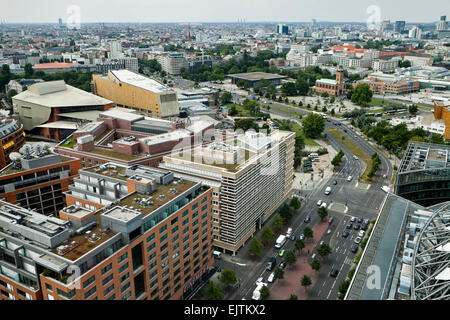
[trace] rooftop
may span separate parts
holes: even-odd
[[[108,164],[106,165],[102,165],[100,166],[83,169],[83,171],[94,173],[107,176],[121,180],[126,181],[127,179],[126,171],[126,167],[121,166],[117,165]]]
[[[450,159],[449,155],[450,151],[450,146],[446,145],[434,144],[418,142],[410,142],[405,152],[401,163],[398,172],[401,173],[426,169],[450,168]]]
[[[139,88],[157,93],[176,93],[172,89],[154,80],[133,72],[128,70],[112,70],[109,72],[120,81]]]

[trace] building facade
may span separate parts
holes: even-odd
[[[0,125],[0,170],[10,163],[11,163],[10,154],[13,152],[18,152],[21,147],[25,144],[25,135],[23,125],[19,123],[13,119],[9,119],[5,117],[1,120]]]
[[[340,66],[337,71],[336,74],[336,80],[330,79],[322,79],[316,80],[316,85],[315,83],[314,91],[318,93],[327,93],[331,96],[335,96],[344,95],[346,91],[346,89],[344,81],[344,71],[342,67]]]

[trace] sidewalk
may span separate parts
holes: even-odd
[[[301,278],[306,274],[311,278],[312,284],[307,288],[313,288],[319,273],[312,269],[308,262],[309,257],[307,253],[309,251],[312,256],[314,249],[329,226],[326,220],[318,223],[313,229],[314,235],[313,241],[309,240],[305,247],[299,255],[297,255],[297,260],[295,264],[291,266],[287,266],[285,269],[284,278],[275,282],[270,291],[270,300],[287,300],[291,294],[295,294],[298,298],[298,300],[306,300],[308,292],[301,286]]]

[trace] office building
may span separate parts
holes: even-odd
[[[436,27],[436,31],[444,31],[448,29],[448,26],[446,20],[446,16],[441,16],[439,21]]]
[[[154,80],[128,70],[110,70],[106,76],[97,75],[93,75],[94,93],[109,100],[112,100],[117,106],[132,109],[142,113],[146,113],[155,117],[164,117],[179,116],[179,111],[176,91]]]
[[[95,110],[99,111],[106,110],[113,107],[113,102],[80,89],[68,85],[62,80],[32,84],[27,90],[20,93],[12,98],[14,113],[13,117],[18,120],[23,124],[23,129],[34,134],[59,141],[67,137],[77,129],[77,122],[71,118],[74,113]]]
[[[289,33],[289,29],[287,25],[283,24],[278,24],[277,26],[277,30],[276,30],[278,34],[284,35],[288,35]]]
[[[394,32],[401,33],[404,31],[406,23],[405,21],[395,21],[394,28]]]
[[[410,142],[405,152],[399,167],[395,183],[395,194],[414,202],[424,206],[429,206],[450,200],[450,147],[445,145],[440,145],[418,142]]]
[[[157,56],[157,61],[161,64],[161,68],[169,75],[181,75],[181,69],[189,70],[189,64],[187,60],[184,52],[168,52],[170,53],[165,53]]]
[[[2,170],[0,172],[0,198],[10,203],[15,204],[27,209],[34,210],[42,214],[52,216],[57,216],[59,211],[65,206],[65,198],[63,194],[73,182],[74,177],[78,175],[78,171],[81,167],[81,163],[79,159],[67,157],[63,157],[57,154],[49,152],[40,142],[33,147],[27,144],[21,149],[22,155],[18,153],[13,154],[14,161]]]
[[[232,134],[228,137],[216,135],[215,142],[203,147],[187,149],[163,158],[163,162],[160,167],[174,172],[177,177],[195,180],[212,187],[213,191],[212,205],[213,231],[213,245],[223,251],[234,254],[264,225],[281,204],[291,196],[293,179],[293,162],[295,134],[291,132],[275,131],[268,135],[248,131],[244,134]]]
[[[0,299],[59,300],[176,300],[188,298],[212,265],[210,204],[212,189],[192,181],[174,178],[171,173],[159,171],[152,175],[128,177],[131,193],[119,199],[111,207],[96,211],[76,206],[70,206],[61,210],[59,218],[51,218],[5,202],[0,202],[0,258],[2,267],[0,273]],[[73,269],[81,271],[78,279],[70,278]]]
[[[7,164],[11,163],[10,154],[19,150],[25,143],[25,135],[23,125],[17,122],[16,120],[5,117],[0,121],[0,169],[4,168]]]

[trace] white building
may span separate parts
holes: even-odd
[[[189,64],[187,60],[184,52],[168,52],[170,53],[165,53],[161,55],[157,56],[157,61],[160,63],[162,68],[167,74],[172,75],[178,75],[181,73],[181,69],[184,68],[187,70],[189,69]]]

